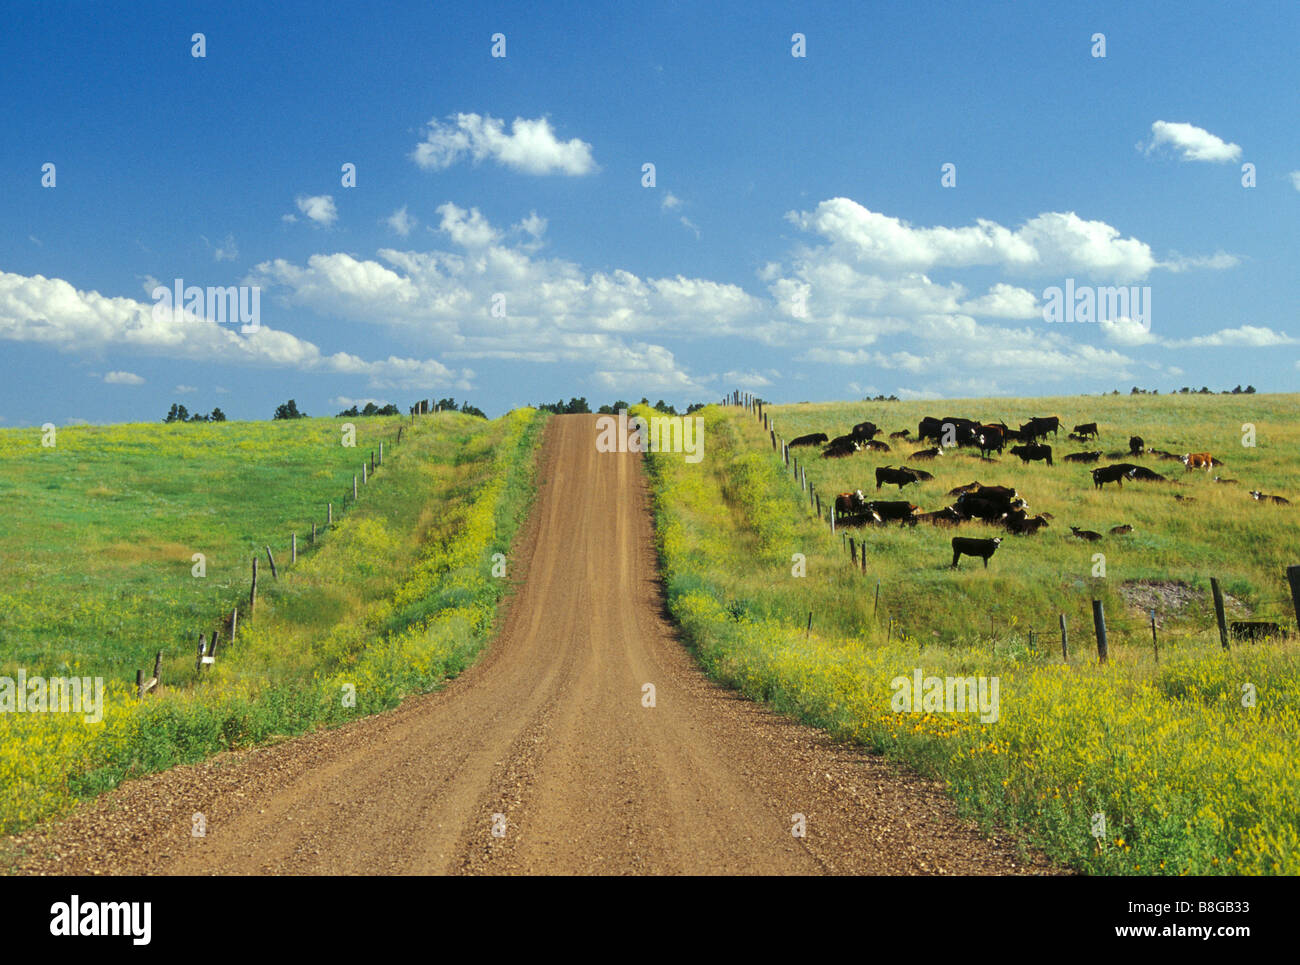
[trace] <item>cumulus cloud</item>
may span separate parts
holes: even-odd
[[[1244,325],[1236,328],[1224,329],[1207,335],[1165,342],[1170,347],[1247,347],[1264,348],[1300,344],[1300,340],[1289,336],[1283,332],[1278,332],[1266,327]]]
[[[1300,191],[1300,170],[1289,172],[1288,176],[1294,188],[1298,191]]]
[[[337,220],[338,214],[333,198],[329,194],[319,196],[300,196],[296,198],[296,204],[300,212],[314,223],[323,226],[330,226]],[[285,220],[296,220],[293,215],[288,215]]]
[[[443,170],[468,157],[476,164],[488,158],[503,166],[525,173],[538,175],[559,174],[574,176],[586,175],[598,170],[593,157],[591,145],[576,138],[566,141],[557,138],[547,118],[528,119],[516,117],[508,134],[503,120],[473,113],[459,113],[442,122],[434,118],[427,126],[422,140],[412,152],[411,158],[421,169]]]
[[[191,394],[198,391],[197,387],[181,384],[179,384],[174,387],[173,392],[177,394]]]
[[[1240,159],[1242,150],[1239,145],[1227,142],[1204,129],[1188,123],[1157,120],[1152,125],[1152,140],[1145,146],[1145,153],[1149,154],[1165,147],[1178,154],[1180,160],[1219,163],[1233,162]]]
[[[1222,270],[1235,267],[1241,262],[1237,256],[1218,250],[1214,255],[1185,257],[1174,253],[1169,259],[1159,263],[1159,267],[1175,273],[1196,269]]]
[[[134,386],[144,384],[145,380],[141,377],[133,373],[124,371],[112,371],[105,374],[103,381],[108,384],[130,385]]]
[[[397,210],[384,221],[392,231],[403,237],[408,237],[417,223],[416,219],[408,214],[407,205]]]
[[[264,324],[249,335],[181,309],[157,311],[155,304],[78,289],[63,279],[21,275],[0,271],[0,339],[49,345],[68,352],[96,352],[111,348],[126,349],[161,357],[238,365],[294,368],[303,371],[366,376],[373,387],[446,387],[469,388],[473,370],[454,370],[433,359],[422,360],[394,357],[370,362],[344,351],[326,355],[314,344]],[[349,272],[347,265],[330,275],[340,285],[365,283],[366,272]],[[326,259],[326,270],[339,267]],[[125,377],[136,378],[129,373],[115,373]]]
[[[1149,327],[1129,317],[1119,317],[1112,319],[1108,317],[1102,317],[1098,323],[1104,336],[1120,345],[1135,346],[1157,343],[1158,338],[1150,332]]]

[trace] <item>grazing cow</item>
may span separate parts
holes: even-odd
[[[910,429],[905,429],[888,434],[891,440],[906,439],[910,436]]]
[[[956,525],[962,522],[967,518],[950,506],[935,511],[917,514],[915,518],[920,522],[925,522],[935,525]]]
[[[994,553],[1002,541],[1001,536],[989,539],[979,538],[955,537],[952,539],[953,555],[952,567],[957,569],[960,556],[965,555],[982,558],[986,569],[989,559]]]
[[[1048,518],[1042,514],[1030,517],[1024,509],[1015,509],[1002,520],[1007,529],[1014,534],[1019,535],[1034,534],[1040,529],[1049,525]]]
[[[1126,535],[1132,533],[1133,527],[1128,524],[1113,526],[1109,531],[1113,535]]]
[[[1023,511],[1026,507],[1025,501],[1019,497],[1014,489],[1006,487],[981,486],[978,490],[960,494],[953,508],[967,517],[995,521],[1016,511]]]
[[[875,471],[878,492],[884,484],[896,484],[900,490],[906,485],[919,482],[918,476],[912,471],[905,467],[897,469],[889,467],[878,467]]]
[[[1039,439],[1044,439],[1049,431],[1055,436],[1059,430],[1060,422],[1058,417],[1033,417],[1019,428],[1019,438],[1029,443]]]
[[[1202,452],[1200,453],[1187,453],[1182,455],[1181,460],[1188,471],[1204,468],[1208,474],[1212,467],[1217,463],[1209,452]]]
[[[1131,467],[1127,464],[1115,464],[1091,470],[1091,473],[1095,488],[1102,490],[1104,483],[1115,482],[1122,488],[1122,482]]]
[[[1064,462],[1077,463],[1088,463],[1097,462],[1102,455],[1102,451],[1087,451],[1068,454],[1064,457]]]
[[[865,498],[861,490],[853,492],[837,494],[835,501],[835,509],[837,516],[851,515],[864,511],[866,503]]]
[[[1131,436],[1129,442],[1130,454],[1135,456],[1140,455],[1144,452],[1145,446],[1144,440],[1139,436]]]
[[[953,496],[958,496],[963,493],[976,491],[981,488],[981,484],[977,481],[973,481],[972,483],[957,487],[949,491],[946,495]]]
[[[995,450],[1001,455],[1005,445],[1006,437],[1001,427],[993,425],[983,425],[978,428],[976,442],[983,456],[987,457],[990,452]]]
[[[1071,526],[1071,535],[1078,538],[1091,542],[1102,540],[1102,535],[1094,531],[1082,530],[1075,526]]]
[[[1093,439],[1099,435],[1097,423],[1093,422],[1074,426],[1073,432],[1085,439],[1092,437]]]
[[[886,453],[891,451],[891,447],[884,442],[872,439],[861,443],[862,448],[877,452],[884,452]]]
[[[873,422],[867,421],[858,424],[854,426],[851,432],[851,437],[857,440],[862,441],[870,439],[882,431]]]
[[[876,514],[884,521],[916,522],[915,517],[919,510],[918,506],[905,501],[870,501],[865,505],[868,509]]]
[[[1053,466],[1051,445],[1038,445],[1022,444],[1011,449],[1011,453],[1019,457],[1026,464],[1031,461],[1045,460],[1048,466]]]
[[[787,444],[790,448],[803,446],[822,445],[828,443],[828,436],[824,433],[812,433],[795,438]]]
[[[840,458],[851,455],[859,451],[861,447],[859,442],[851,440],[846,440],[842,437],[835,440],[823,448],[822,455],[823,458]]]
[[[943,450],[938,447],[928,449],[919,451],[912,453],[910,458],[917,460],[929,460],[934,458],[943,454]]]
[[[1136,481],[1167,481],[1165,477],[1144,466],[1130,465],[1126,474],[1129,479]]]
[[[1259,491],[1251,491],[1250,494],[1256,501],[1267,502],[1283,505],[1289,505],[1290,501],[1284,497],[1265,494]]]

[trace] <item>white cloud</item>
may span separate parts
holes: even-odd
[[[1300,170],[1289,172],[1288,176],[1291,181],[1293,187],[1298,191],[1300,191]]]
[[[236,260],[239,256],[238,246],[232,234],[228,234],[224,240],[214,247],[206,236],[201,236],[204,243],[213,249],[214,260],[218,262]]]
[[[662,210],[671,210],[681,206],[683,202],[670,191],[665,193],[661,203]]]
[[[1165,343],[1170,347],[1176,348],[1187,347],[1249,347],[1262,348],[1300,344],[1300,339],[1293,338],[1282,332],[1276,332],[1266,327],[1245,325],[1237,328],[1223,329],[1210,334]]]
[[[1120,345],[1135,346],[1156,343],[1159,339],[1149,331],[1149,327],[1129,317],[1119,317],[1113,319],[1106,317],[1100,319],[1098,323],[1103,335]]]
[[[112,371],[105,374],[103,381],[108,384],[131,385],[139,385],[144,384],[145,380],[136,374],[124,371]]]
[[[392,231],[403,237],[407,237],[416,225],[418,220],[408,214],[407,208],[404,204],[384,221]]]
[[[192,394],[198,391],[197,387],[181,384],[174,386],[173,392],[177,394]]]
[[[308,372],[364,375],[373,387],[436,388],[445,386],[468,389],[474,372],[468,369],[454,370],[433,359],[420,360],[394,357],[370,362],[341,351],[327,356],[314,344],[265,325],[245,336],[234,329],[179,310],[155,312],[155,305],[123,297],[109,297],[94,291],[79,291],[63,279],[21,275],[0,271],[0,339],[49,345],[70,352],[99,352],[109,348],[124,348],[156,356],[244,366],[288,367]],[[326,259],[314,269],[340,286],[374,284],[372,273]]]
[[[472,113],[459,113],[448,119],[449,124],[432,119],[427,126],[423,141],[416,146],[410,158],[423,169],[444,169],[469,156],[475,163],[489,158],[504,166],[525,173],[542,175],[555,173],[576,176],[588,174],[598,170],[593,158],[591,145],[576,138],[566,141],[559,140],[545,117],[530,120],[516,116],[508,135],[503,120]]]
[[[1188,123],[1156,120],[1152,125],[1152,140],[1144,149],[1148,155],[1158,148],[1167,147],[1179,153],[1181,160],[1220,163],[1236,161],[1241,157],[1242,148],[1234,143],[1228,143],[1206,130]]]
[[[684,216],[681,216],[679,220],[682,225],[693,232],[698,240],[700,236],[700,232],[697,226]]]
[[[463,248],[472,249],[482,248],[497,243],[500,239],[500,235],[483,216],[477,208],[473,208],[468,212],[449,202],[439,206],[436,210],[443,217],[438,229],[447,234],[455,244]]]
[[[337,220],[338,214],[333,198],[329,194],[320,196],[300,196],[296,198],[296,205],[302,214],[318,225],[327,226],[331,225]],[[284,220],[297,220],[293,215],[287,215]]]
[[[741,388],[760,388],[770,386],[774,384],[768,376],[751,369],[746,371],[728,371],[721,378],[723,383]],[[779,377],[779,373],[769,372],[772,377]]]
[[[1121,239],[1119,230],[1101,221],[1086,221],[1073,212],[1047,212],[1030,219],[1015,231],[981,218],[975,226],[916,228],[899,219],[872,211],[849,199],[840,197],[821,202],[812,212],[790,212],[786,218],[801,229],[823,235],[840,261],[891,269],[923,271],[937,267],[995,266],[1011,272],[1033,275],[1079,273],[1125,281],[1143,278],[1157,265],[1148,245],[1133,238]]]
[[[1177,273],[1192,269],[1200,269],[1223,270],[1237,266],[1241,262],[1238,257],[1220,250],[1211,256],[1194,256],[1188,257],[1172,254],[1170,259],[1159,263],[1158,267]]]

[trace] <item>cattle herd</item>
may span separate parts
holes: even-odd
[[[955,501],[939,509],[926,512],[907,500],[868,499],[861,490],[837,495],[833,508],[835,525],[843,527],[882,525],[892,522],[913,526],[923,523],[954,526],[973,521],[1002,527],[1014,535],[1030,535],[1049,525],[1051,513],[1030,514],[1028,503],[1014,488],[972,482],[947,492]],[[921,419],[914,437],[909,428],[890,433],[888,438],[899,445],[933,444],[910,452],[908,462],[934,461],[950,450],[967,447],[979,450],[981,460],[996,463],[991,454],[1002,454],[1006,448],[1025,465],[1036,460],[1054,467],[1052,446],[1046,442],[1050,434],[1055,441],[1062,427],[1059,417],[1034,417],[1014,429],[1004,422],[990,423],[955,417]],[[790,441],[789,448],[820,446],[822,458],[843,458],[863,451],[892,452],[890,445],[875,438],[883,431],[870,421],[856,424],[849,433],[831,438],[825,433],[807,434]],[[1182,462],[1186,471],[1203,469],[1208,473],[1224,462],[1207,452],[1178,454],[1148,447],[1140,436],[1130,436],[1127,453],[1110,453],[1108,459],[1151,455],[1158,459]],[[1122,488],[1124,482],[1166,482],[1169,478],[1135,462],[1117,461],[1090,470],[1093,486],[1101,490],[1108,482]],[[934,479],[933,474],[909,465],[889,465],[875,468],[876,492],[886,485],[896,485],[900,489]],[[953,537],[953,568],[963,554],[982,559],[985,567],[1003,539]],[[1075,442],[1086,442],[1101,437],[1096,421],[1076,425],[1066,438]],[[1064,455],[1065,463],[1096,463],[1103,458],[1102,450],[1085,450]],[[1071,526],[1071,537],[1091,542],[1102,540],[1102,533]],[[1252,490],[1251,497],[1256,501],[1289,504],[1286,498]],[[1129,524],[1110,528],[1110,535],[1126,535],[1133,531]],[[1216,483],[1231,484],[1238,480],[1215,476]],[[1187,503],[1193,499],[1179,494],[1175,497]]]

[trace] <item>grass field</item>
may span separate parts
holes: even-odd
[[[53,448],[41,446],[41,429],[0,430],[0,634],[0,675],[25,667],[30,672],[80,672],[125,678],[153,659],[154,651],[188,652],[198,634],[247,596],[251,559],[270,543],[280,565],[288,561],[290,533],[297,531],[301,552],[308,552],[312,521],[325,530],[326,502],[333,502],[336,520],[351,502],[351,478],[382,440],[389,456],[395,457],[394,439],[404,419],[396,417],[219,423],[135,424],[59,428]],[[356,447],[342,446],[342,426],[350,421],[357,429]],[[206,576],[193,576],[195,553],[205,555]],[[263,556],[264,589],[274,593]]]
[[[191,439],[152,427],[114,427],[70,443],[63,497],[29,481],[8,494],[14,515],[29,519],[23,530],[0,529],[9,552],[34,538],[29,517],[50,506],[91,530],[87,545],[145,546],[151,550],[93,561],[94,581],[77,574],[78,546],[62,547],[68,530],[30,547],[25,580],[12,581],[7,595],[20,607],[34,598],[37,614],[21,613],[5,626],[49,672],[108,677],[103,721],[88,724],[79,713],[0,713],[0,834],[15,831],[135,775],[390,708],[410,693],[428,690],[469,665],[488,637],[507,579],[499,565],[531,500],[533,454],[544,417],[524,408],[492,422],[452,412],[426,416],[407,426],[401,446],[386,447],[384,465],[342,515],[340,483],[369,442],[360,419],[357,449],[347,449],[345,462],[323,450],[340,432],[334,420],[176,427],[197,433]],[[308,531],[330,497],[336,498],[335,524],[294,567],[283,552],[278,581],[262,570],[256,615],[241,621],[235,644],[225,643],[212,670],[197,680],[192,628],[213,625],[234,599],[244,600],[247,560],[270,532]],[[167,651],[164,694],[136,700],[127,671],[159,647]],[[99,460],[96,485],[121,494],[125,504],[104,515],[100,496],[67,479],[93,459]],[[199,548],[210,553],[207,580],[192,578],[188,553]],[[36,567],[46,567],[55,578],[31,587]],[[59,611],[78,607],[87,621],[62,619]],[[120,456],[92,455],[113,444]],[[57,644],[42,648],[47,633]]]
[[[1295,430],[1286,419],[1294,398],[1145,399],[1002,402],[1007,415],[1053,414],[1103,423],[1102,449],[1135,431],[1156,447],[1184,450],[1189,444],[1225,454],[1239,490],[1195,478],[1177,491],[1196,494],[1199,502],[1177,507],[1168,488],[1129,486],[1094,496],[1081,468],[984,464],[964,455],[932,467],[938,480],[903,495],[929,510],[947,504],[946,489],[973,480],[1017,486],[1034,508],[1055,512],[1052,530],[1004,542],[987,571],[966,561],[959,572],[949,570],[951,529],[867,529],[868,574],[852,569],[839,540],[817,519],[749,412],[713,407],[704,410],[707,457],[695,466],[670,453],[649,456],[661,561],[672,613],[710,675],[777,709],[889,754],[945,781],[964,812],[1010,828],[1057,860],[1093,874],[1300,874],[1300,833],[1295,816],[1300,784],[1292,763],[1300,745],[1300,649],[1295,640],[1221,650],[1206,603],[1166,611],[1165,648],[1156,664],[1143,614],[1126,609],[1117,582],[1144,577],[1196,581],[1217,573],[1250,611],[1287,624],[1281,568],[1296,547],[1287,507],[1260,506],[1244,495],[1250,487],[1292,495]],[[924,415],[999,415],[981,404],[949,403],[938,413],[934,404],[798,406],[769,409],[786,439],[811,431],[842,432],[867,417],[893,431]],[[1001,712],[986,724],[970,713],[898,710],[892,683],[919,670],[926,676],[997,679]],[[872,467],[890,459],[862,455],[808,466],[822,493],[864,488]],[[1069,521],[1096,529],[1132,521],[1135,539],[1075,547],[1059,531]],[[1094,592],[1107,601],[1112,630],[1110,663],[1099,667],[1092,641],[1090,601]],[[1243,421],[1257,423],[1259,448],[1239,453],[1226,448]],[[1073,636],[1071,660],[1061,660],[1056,613],[1066,611]],[[1108,577],[1093,579],[1090,555],[1108,552]],[[881,613],[872,615],[875,578],[882,580]],[[1031,649],[1026,627],[1037,623],[1037,649]]]

